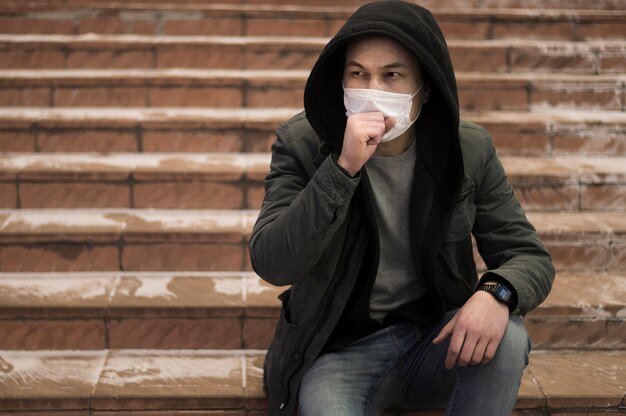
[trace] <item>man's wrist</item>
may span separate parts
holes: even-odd
[[[516,288],[511,282],[499,275],[493,272],[487,272],[481,277],[479,285],[486,284],[500,284],[505,286],[511,291],[512,295],[509,301],[509,311],[512,312],[516,310],[518,306],[519,299],[518,298],[518,293]],[[478,285],[475,289],[478,290]]]
[[[339,157],[336,162],[337,162],[337,166],[345,173],[352,178],[353,178],[358,174],[358,170],[355,170],[349,167],[347,163],[345,161],[340,155]]]

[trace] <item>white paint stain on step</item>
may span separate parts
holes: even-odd
[[[122,296],[128,297],[154,299],[155,298],[167,298],[172,299],[178,296],[170,290],[169,287],[174,278],[173,276],[168,276],[166,277],[142,277],[124,278],[116,293]]]
[[[94,384],[97,380],[100,366],[103,364],[107,351],[0,351],[0,395],[10,393],[15,397],[23,396],[29,397],[40,392],[49,395],[56,395],[60,392],[76,394]]]
[[[61,300],[93,300],[99,298],[107,297],[113,288],[113,279],[109,278],[91,278],[83,280],[81,279],[61,277],[50,277],[45,279],[38,278],[0,279],[0,299],[5,306],[15,302],[19,303],[20,299],[26,298],[30,299],[34,298],[38,299],[47,300],[54,298]]]
[[[206,385],[212,381],[223,382],[227,380],[235,380],[234,384],[241,383],[241,360],[237,357],[204,356],[196,354],[189,355],[175,350],[169,350],[167,354],[151,355],[148,351],[142,356],[118,354],[110,358],[101,374],[100,383],[118,387],[127,387],[131,385],[146,387],[165,387],[175,385],[179,387],[200,387],[198,381],[202,379],[207,380]]]

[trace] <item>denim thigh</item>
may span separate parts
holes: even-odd
[[[510,415],[515,403],[523,371],[528,362],[530,342],[521,317],[511,316],[509,325],[494,357],[489,363],[461,368],[457,366],[449,370],[444,367],[449,341],[436,345],[432,344],[432,340],[457,311],[449,312],[441,322],[425,331],[421,331],[416,324],[405,322],[390,326],[348,345],[345,349],[320,356],[304,376],[298,396],[300,416],[326,416],[381,415],[386,408],[395,406],[414,409],[447,408],[447,415]]]
[[[388,407],[394,405],[402,389],[402,374],[406,368],[406,354],[412,345],[419,342],[420,334],[418,326],[411,323],[402,323],[385,328],[350,344],[343,350],[325,354],[319,357],[311,368],[305,373],[298,396],[299,416],[329,416],[379,415]]]

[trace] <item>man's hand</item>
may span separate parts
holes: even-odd
[[[365,113],[358,113],[348,117],[344,137],[342,151],[337,163],[353,176],[358,172],[374,153],[385,132],[389,130],[395,123],[395,119],[391,117],[385,119],[382,112],[369,112]]]
[[[433,341],[433,344],[439,344],[452,335],[444,366],[449,370],[458,362],[459,367],[464,367],[469,364],[473,365],[489,362],[494,356],[508,325],[509,319],[509,311],[506,305],[498,301],[490,294],[484,291],[477,291],[444,327]]]

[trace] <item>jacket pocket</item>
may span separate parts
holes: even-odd
[[[289,306],[289,301],[291,294],[291,289],[288,289],[278,296],[281,302],[281,313],[275,331],[273,338],[267,352],[264,367],[264,380],[265,388],[272,401],[284,395],[287,390],[287,386],[285,378],[285,374],[289,372],[291,367],[289,358],[294,348],[298,325],[290,321]]]
[[[284,325],[295,328],[298,326],[294,321],[290,310],[289,301],[291,294],[292,289],[290,288],[281,293],[278,297],[281,302],[281,313],[280,318],[279,325]]]
[[[470,218],[469,202],[467,198],[464,198],[463,200],[457,203],[451,218],[447,234],[444,241],[447,243],[463,240],[467,238],[471,232],[472,226],[472,222]]]
[[[472,243],[470,235],[465,238],[445,243],[440,252],[437,276],[441,292],[448,307],[461,307],[473,292],[478,278],[476,267],[473,256]]]

